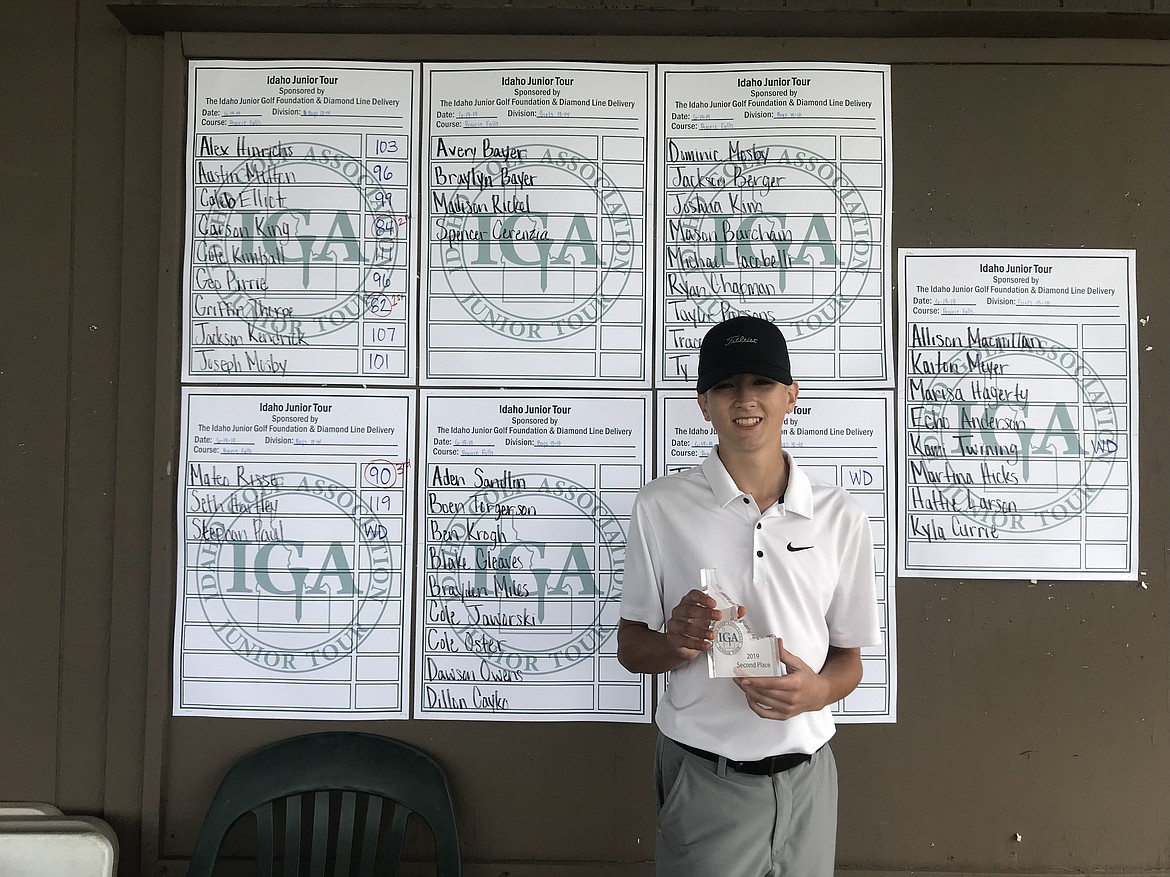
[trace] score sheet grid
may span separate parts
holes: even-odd
[[[706,326],[733,313],[759,313],[789,326],[806,387],[890,385],[889,70],[879,65],[445,65],[222,61],[191,63],[183,381],[227,384],[356,383],[413,388],[372,394],[382,401],[465,385],[448,423],[466,417],[484,379],[532,389],[575,382],[633,391],[629,399],[661,398],[692,380],[696,347]],[[1020,374],[1014,390],[999,381],[986,386],[1033,408],[1018,423],[1080,452],[1080,462],[1033,457],[972,467],[967,445],[944,461],[923,449],[900,488],[908,526],[898,559],[904,573],[998,577],[1046,571],[1059,578],[1133,577],[1136,573],[1136,419],[1132,252],[1126,280],[1115,278],[1099,250],[1091,284],[1114,292],[1110,314],[1052,327],[1048,350],[1074,350],[1097,384],[1067,374]],[[224,589],[269,591],[276,620],[256,615],[244,658],[263,670],[265,636],[288,626],[288,594],[297,626],[333,601],[309,599],[332,587],[351,597],[376,590],[367,569],[446,573],[421,552],[430,545],[420,469],[416,560],[413,494],[401,521],[365,521],[368,470],[333,459],[318,440],[297,449],[266,447],[226,484],[224,472],[184,465],[180,600],[205,563]],[[375,677],[364,659],[349,682],[350,704],[404,715],[403,677],[411,624],[399,594],[397,639]],[[480,653],[416,659],[415,710],[456,714],[471,661],[492,657],[482,636]],[[533,661],[556,654],[556,643],[529,648],[518,631],[511,666],[475,669],[496,690],[488,702],[551,719],[516,673],[535,673]],[[500,619],[556,621],[560,609],[532,566],[529,583],[484,567],[471,574],[476,600],[489,581],[522,608],[496,607]],[[592,701],[559,701],[569,715],[646,713],[646,696],[627,701],[629,681],[602,661],[591,668]],[[580,478],[581,493],[620,507],[629,486],[592,460],[569,463],[547,439],[535,456]],[[932,436],[949,429],[945,401],[933,394],[907,409],[907,447],[938,447]],[[214,423],[241,439],[239,413],[200,410],[198,424],[184,407],[184,458],[200,461],[215,453],[190,430]],[[216,678],[213,641],[183,654],[176,625],[176,683]],[[588,543],[541,541],[560,516],[539,509],[523,541],[571,558]],[[294,510],[321,500],[322,484],[360,508],[351,522]],[[647,208],[653,202],[658,226],[656,325],[647,292]],[[908,358],[924,362],[951,327],[922,319]],[[1011,399],[995,397],[972,430],[999,432]],[[317,477],[285,495],[265,460]],[[975,561],[963,545],[1005,544],[996,566]],[[980,277],[923,277],[924,287],[978,288]],[[982,489],[941,490],[938,479],[977,476]],[[429,471],[464,477],[435,445]],[[327,404],[332,392],[287,388],[306,405]],[[526,456],[507,442],[478,452],[501,461]],[[1005,524],[1025,517],[1045,524],[1043,539]],[[602,429],[626,400],[612,398],[595,422]],[[1020,333],[1037,340],[1051,307]],[[348,620],[355,643],[367,619],[364,608]],[[263,488],[250,502],[227,498],[231,490]],[[218,634],[241,602],[223,600]],[[371,544],[397,540],[382,560],[372,559]],[[297,550],[273,567],[276,542]],[[578,602],[569,602],[568,629],[580,625]],[[439,545],[436,564],[463,562]],[[594,588],[608,571],[595,552]],[[662,133],[652,157],[651,111]],[[535,397],[534,405],[556,406],[568,397]],[[951,538],[956,511],[971,518]],[[276,711],[297,708],[274,693]],[[320,546],[306,531],[321,523]],[[504,541],[503,528],[482,535]]]
[[[422,402],[424,446],[419,517],[421,533],[415,672],[415,717],[443,718],[644,721],[649,715],[649,687],[644,677],[627,672],[616,660],[616,640],[626,533],[634,496],[648,475],[651,406],[648,392],[614,397],[576,392],[551,397],[522,392],[453,394],[425,391]]]
[[[182,378],[183,382],[482,386],[485,372],[503,383],[532,386],[596,383],[638,389],[687,385],[704,328],[734,313],[757,313],[790,326],[793,346],[805,362],[805,386],[845,379],[855,385],[888,386],[893,379],[890,340],[890,250],[889,69],[881,65],[783,65],[455,64],[401,65],[349,62],[191,61],[190,68]],[[651,208],[659,230],[656,260],[646,251]]]
[[[413,544],[413,480],[408,475],[414,440],[413,393],[404,391],[362,392],[183,388],[182,415],[186,440],[180,455],[178,593],[174,650],[173,712],[177,715],[224,715],[295,718],[335,718],[346,715],[405,719],[407,710],[402,648],[410,641],[409,578]]]
[[[1134,579],[1137,573],[1138,486],[1136,325],[1133,311],[1135,267],[1133,251],[1051,250],[907,250],[902,252],[903,309],[907,348],[900,385],[906,441],[899,481],[906,518],[901,534],[900,573],[904,575],[959,575],[982,578]]]
[[[458,65],[426,65],[428,189],[423,198],[424,223],[428,231],[424,300],[425,348],[422,383],[482,386],[484,373],[532,386],[596,379],[615,386],[649,387],[650,360],[646,353],[650,308],[646,290],[648,202],[653,196],[649,121],[655,97],[652,67],[613,65]]]
[[[834,718],[841,723],[896,722],[897,688],[897,650],[894,557],[890,540],[895,511],[890,479],[894,472],[893,433],[893,395],[891,391],[858,393],[823,390],[802,392],[794,412],[786,418],[784,444],[811,478],[844,487],[860,502],[870,519],[875,551],[875,575],[883,645],[862,649],[863,678],[857,689],[833,707]],[[692,392],[672,391],[659,396],[658,474],[668,474],[701,463],[717,440],[713,428],[703,420]],[[660,691],[665,688],[666,676],[660,678]]]
[[[700,340],[710,324],[741,313],[762,316],[784,326],[791,349],[801,363],[802,385],[809,387],[888,386],[892,383],[890,249],[889,69],[878,66],[817,64],[813,65],[659,66],[660,173],[658,273],[660,337],[658,371],[663,387],[693,383]]]
[[[414,375],[415,265],[417,166],[419,72],[417,65],[329,62],[216,62],[190,62],[186,231],[183,281],[184,303],[182,379],[186,382],[292,383],[315,379],[383,383],[407,380]]]
[[[190,715],[252,715],[323,718],[346,714],[404,718],[406,678],[413,676],[415,717],[457,719],[647,721],[650,681],[623,670],[615,658],[624,540],[634,496],[649,474],[650,395],[643,393],[619,400],[603,395],[424,391],[422,406],[423,457],[419,471],[417,518],[411,504],[415,474],[410,454],[413,391],[371,393],[185,390],[184,418],[190,443],[183,452],[181,614],[176,627],[175,712]],[[872,520],[885,645],[865,651],[863,683],[835,709],[842,722],[894,721],[896,704],[896,647],[893,580],[888,545],[891,400],[884,396],[823,392],[805,394],[790,421],[787,442],[812,475],[848,487],[860,500]],[[667,471],[696,464],[714,443],[690,393],[677,391],[659,396],[659,460]],[[407,671],[411,604],[417,613],[413,673]],[[418,532],[415,595],[405,574]]]

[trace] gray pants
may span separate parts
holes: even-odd
[[[740,774],[685,751],[672,741],[659,734],[656,756],[656,781],[658,796],[658,825],[656,847],[656,874],[660,877],[833,877],[837,818],[837,768],[828,745],[813,756],[811,761],[771,777]]]

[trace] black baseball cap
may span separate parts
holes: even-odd
[[[790,360],[786,341],[780,329],[768,320],[750,316],[736,316],[713,326],[704,337],[700,349],[696,390],[701,395],[717,383],[736,374],[756,374],[787,384],[792,384]]]

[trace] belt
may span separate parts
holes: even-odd
[[[685,751],[716,764],[722,759],[726,762],[727,767],[739,773],[762,776],[770,776],[787,771],[811,760],[812,755],[804,753],[789,753],[771,756],[753,761],[736,761],[677,741],[672,741]]]

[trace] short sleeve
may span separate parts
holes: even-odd
[[[858,504],[852,510],[851,521],[844,533],[843,543],[840,548],[840,562],[838,582],[826,617],[830,645],[839,648],[854,648],[863,646],[880,645],[882,641],[878,613],[873,540],[869,519]]]
[[[627,620],[644,623],[652,630],[661,630],[665,621],[663,602],[661,567],[657,561],[658,553],[653,542],[653,529],[647,518],[645,506],[638,498],[635,502],[630,521],[626,545],[621,604],[621,617]]]

